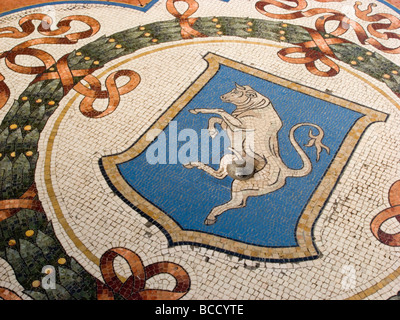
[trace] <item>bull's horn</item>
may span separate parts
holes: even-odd
[[[236,83],[235,84],[238,89],[244,90],[247,89],[243,86],[241,86]]]

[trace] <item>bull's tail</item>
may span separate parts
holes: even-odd
[[[324,132],[322,128],[317,125],[309,123],[301,123],[293,126],[290,132],[290,140],[295,149],[300,156],[303,162],[303,168],[296,170],[290,169],[287,176],[296,177],[303,177],[309,174],[312,170],[312,164],[308,156],[300,146],[296,140],[294,136],[294,132],[299,128],[305,126],[310,126],[318,130],[318,135],[314,136],[312,133],[312,130],[310,130],[309,135],[310,139],[309,143],[304,146],[309,147],[315,146],[317,153],[317,161],[319,161],[322,150],[324,148],[329,155],[330,150],[327,146],[322,143],[322,140],[324,136]]]

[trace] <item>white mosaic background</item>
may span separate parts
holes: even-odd
[[[64,119],[58,132],[52,156],[52,177],[57,199],[70,226],[81,241],[98,257],[112,247],[122,246],[132,250],[141,256],[145,265],[165,260],[178,263],[188,271],[192,281],[191,290],[185,299],[306,299],[346,298],[375,284],[399,267],[399,249],[388,247],[377,241],[370,231],[370,222],[375,215],[389,206],[387,195],[390,185],[400,178],[399,147],[400,113],[392,103],[361,80],[342,69],[335,78],[320,78],[307,73],[304,66],[285,63],[276,56],[277,48],[261,45],[247,45],[232,43],[202,44],[202,40],[195,40],[193,45],[160,51],[132,61],[120,68],[133,70],[141,74],[142,82],[132,93],[122,96],[121,106],[111,115],[102,119],[87,119],[79,111],[78,103],[73,104]],[[208,52],[212,52],[322,91],[329,89],[336,95],[390,114],[389,121],[372,125],[364,135],[315,227],[316,245],[323,254],[321,259],[299,264],[276,264],[262,263],[254,271],[255,262],[243,261],[203,248],[184,246],[168,249],[165,236],[154,226],[146,227],[147,220],[136,213],[111,192],[98,168],[98,158],[126,150],[175,100],[206,68],[206,62],[201,58]],[[146,14],[130,9],[99,5],[76,5],[73,10],[63,9],[63,5],[57,6],[57,17],[87,13],[102,22],[102,29],[95,37],[81,41],[75,46],[46,48],[56,59],[104,34],[108,35],[136,25],[173,18],[165,9],[165,1],[160,1]],[[40,141],[40,156],[36,177],[40,198],[48,216],[54,223],[56,233],[66,250],[97,277],[101,277],[98,267],[87,259],[68,237],[56,218],[47,194],[44,182],[44,157],[49,135],[62,108],[49,121]],[[255,1],[232,0],[228,3],[220,1],[199,0],[200,8],[194,16],[245,16],[263,18],[254,8]],[[15,99],[28,84],[33,77],[3,72],[6,68],[2,65],[1,69],[8,80],[18,78],[18,82],[8,81]],[[348,291],[342,290],[343,270],[348,266],[354,266],[356,276],[356,288]],[[368,298],[389,298],[400,289],[400,278]],[[1,18],[0,27],[17,24],[18,19],[28,13],[44,11],[35,9]],[[159,276],[146,283],[150,287],[171,288],[170,276]],[[354,72],[365,78],[397,101],[400,101],[385,85],[360,73]],[[313,1],[310,6],[336,8],[353,5],[354,1],[324,4]],[[288,22],[313,27],[315,18],[304,18]],[[400,227],[395,223],[386,223],[387,232],[398,232]],[[121,262],[117,269],[120,274],[129,274],[128,266]],[[375,11],[394,13],[378,2]],[[400,58],[392,55],[384,55],[399,65]],[[357,43],[355,35],[350,33],[344,37]],[[6,40],[10,48],[21,41]],[[73,91],[63,101],[64,105],[74,96]],[[105,102],[97,101],[99,108],[106,106]],[[2,118],[8,108],[3,108],[0,112]],[[264,44],[275,44],[267,41],[259,41]],[[109,18],[118,16],[118,21]]]

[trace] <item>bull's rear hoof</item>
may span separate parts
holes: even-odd
[[[211,219],[207,218],[204,222],[205,225],[209,226],[215,224],[217,222],[217,218]]]

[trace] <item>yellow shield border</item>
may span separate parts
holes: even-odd
[[[100,167],[109,185],[123,200],[151,222],[159,227],[166,236],[170,246],[185,245],[193,245],[200,246],[248,259],[271,262],[292,262],[310,260],[318,258],[320,254],[313,240],[313,226],[335,186],[359,140],[369,125],[375,122],[387,121],[388,115],[384,113],[332,95],[279,77],[238,62],[222,57],[209,52],[204,58],[208,63],[208,67],[199,77],[148,130],[126,151],[117,155],[105,156],[99,160]],[[132,160],[143,152],[152,142],[146,139],[147,131],[155,129],[163,131],[176,116],[209,81],[218,71],[221,64],[288,88],[338,105],[360,113],[365,114],[354,125],[343,142],[337,154],[324,177],[305,208],[298,222],[296,233],[297,247],[267,247],[248,244],[227,238],[202,232],[184,230],[170,217],[133,190],[120,173],[117,166],[122,163]]]

